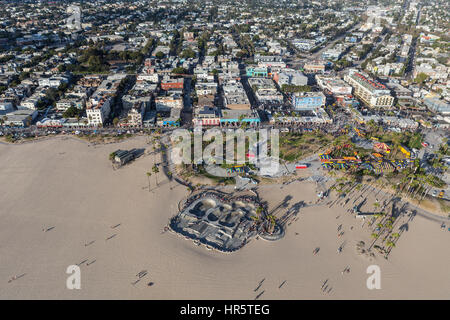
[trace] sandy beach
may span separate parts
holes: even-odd
[[[90,146],[87,142],[71,138],[59,137],[21,145],[0,145],[0,299],[253,299],[262,292],[258,299],[450,299],[450,252],[448,248],[450,233],[435,221],[416,215],[387,261],[379,256],[373,261],[356,254],[355,246],[358,241],[370,242],[370,233],[362,223],[340,206],[329,207],[325,205],[300,208],[297,220],[287,227],[285,238],[275,242],[254,239],[240,251],[230,254],[209,251],[170,232],[161,233],[169,220],[178,210],[178,202],[189,194],[185,187],[168,181],[162,172],[158,173],[158,188],[154,174],[150,177],[151,189],[149,193],[146,172],[150,171],[155,161],[160,162],[160,155],[146,155],[117,170],[113,170],[108,155],[117,149],[146,148],[151,151],[144,136],[113,144]],[[301,201],[312,205],[317,199],[314,184],[310,182],[294,182],[288,185],[264,185],[259,188],[260,195],[273,209],[287,197],[292,197],[280,211],[285,211]],[[81,290],[66,289],[66,267],[80,263],[81,271]],[[367,266],[376,264],[381,267],[381,290],[370,290],[366,288]],[[337,237],[339,224],[345,233],[342,237]],[[328,288],[326,293],[320,289],[326,279]],[[339,254],[336,249],[345,242],[343,251]],[[142,271],[148,271],[141,279],[137,274]],[[348,266],[351,271],[344,274],[340,272]],[[12,276],[24,275],[9,283]],[[311,252],[317,247],[321,250],[315,255]]]

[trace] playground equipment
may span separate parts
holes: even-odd
[[[389,154],[391,150],[387,144],[383,143],[379,142],[381,143],[375,143],[373,148],[375,149],[373,150],[379,153]]]
[[[228,168],[227,167],[226,172],[230,174],[233,173],[243,173],[244,171],[244,165],[237,165],[235,166],[230,167],[232,168]]]
[[[365,134],[361,132],[361,130],[355,127],[354,129],[359,137],[363,138],[365,135]]]
[[[399,148],[402,153],[407,157],[405,158],[411,158],[411,150],[410,152],[409,148],[406,147],[401,145]]]
[[[319,154],[319,158],[322,163],[322,167],[326,169],[332,169],[345,170],[351,168],[373,171],[378,174],[382,174],[384,172],[391,172],[395,170],[401,170],[407,167],[411,163],[411,159],[400,159],[390,160],[385,158],[385,154],[390,152],[389,146],[383,143],[378,143],[374,149],[381,151],[372,153],[373,158],[362,160],[354,150],[354,156],[343,156],[342,151],[346,149],[350,149],[351,145],[346,144],[341,146],[338,146],[333,149],[327,150],[324,154]],[[352,150],[348,150],[344,153],[348,154]]]
[[[378,153],[372,153],[373,156],[377,158],[383,158],[383,155]]]

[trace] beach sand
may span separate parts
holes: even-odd
[[[52,139],[20,145],[0,145],[0,299],[253,299],[264,290],[259,299],[450,299],[450,252],[448,248],[450,232],[441,230],[438,223],[416,216],[398,242],[388,260],[378,256],[373,262],[355,253],[355,244],[361,240],[370,243],[368,230],[342,207],[313,206],[300,209],[297,220],[287,227],[285,238],[275,242],[254,239],[240,251],[230,254],[209,251],[170,232],[162,233],[168,219],[177,213],[179,201],[188,195],[186,187],[168,182],[162,171],[158,175],[160,186],[156,188],[155,174],[150,177],[153,192],[149,192],[146,172],[150,171],[155,161],[160,163],[160,156],[147,155],[120,169],[113,170],[107,156],[116,149],[151,148],[142,136],[119,143],[94,146],[78,139],[57,137]],[[307,182],[295,182],[281,187],[277,185],[260,186],[260,194],[272,210],[288,196],[287,206],[274,213],[279,216],[298,202],[313,203],[317,199],[314,184]],[[66,289],[67,266],[81,263],[81,290]],[[381,290],[368,290],[366,286],[367,267],[373,263],[381,267]],[[320,288],[326,279],[332,292],[324,293]],[[341,224],[345,235],[337,237],[337,227]],[[148,272],[139,282],[137,274],[144,269]],[[345,240],[346,244],[342,253],[338,254],[337,249]],[[347,265],[352,271],[348,274],[340,274]],[[315,247],[321,247],[317,255],[311,254]],[[18,275],[24,276],[8,283],[11,277]],[[262,279],[265,279],[259,289],[254,291]]]

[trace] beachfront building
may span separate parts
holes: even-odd
[[[260,123],[260,119],[256,111],[252,110],[222,110],[222,115],[220,121],[221,125],[226,125],[242,123],[247,123],[251,125],[257,125]]]
[[[193,120],[192,120],[195,126],[199,125],[206,126],[216,126],[220,125],[220,116],[219,111],[216,107],[212,106],[204,106],[202,107],[198,107],[194,109],[194,115]]]
[[[292,104],[295,110],[300,111],[304,111],[313,110],[321,107],[325,105],[326,101],[325,95],[321,92],[298,92],[292,94]]]
[[[4,126],[19,127],[27,127],[31,125],[33,121],[37,118],[38,114],[37,110],[24,109],[20,109],[8,113],[6,116],[3,116],[3,124]]]
[[[394,98],[391,94],[390,90],[384,85],[380,83],[376,80],[371,79],[367,76],[352,69],[349,74],[345,75],[344,80],[352,86],[354,90],[354,95],[360,99],[366,104],[371,107],[382,107],[389,108],[393,106],[394,102]]]
[[[104,95],[94,95],[88,102],[86,106],[86,112],[89,125],[95,126],[102,125],[108,117],[110,113],[111,109],[111,97]]]
[[[180,126],[181,120],[181,109],[176,108],[172,108],[168,114],[169,115],[163,115],[159,113],[158,112],[156,122],[158,126],[171,127],[176,127]]]
[[[314,125],[312,126],[332,124],[333,120],[329,116],[323,108],[318,108],[314,110],[303,111],[299,112],[293,111],[279,111],[272,114],[267,114],[267,117],[270,124],[278,124],[289,125],[293,124]]]
[[[132,108],[128,111],[126,124],[130,126],[141,126],[143,123],[144,117],[146,110],[146,105],[145,103],[141,101],[142,102],[136,102]]]

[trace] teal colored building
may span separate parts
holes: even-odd
[[[255,67],[257,68],[251,67],[247,67],[246,70],[246,75],[249,77],[268,77],[268,71],[266,67]]]

